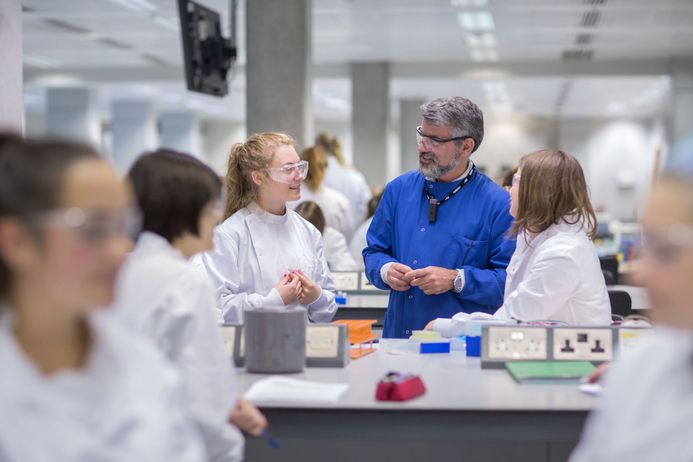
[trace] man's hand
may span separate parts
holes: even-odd
[[[399,263],[393,263],[389,268],[387,274],[387,282],[390,287],[394,290],[399,291],[404,291],[409,290],[411,286],[409,282],[404,279],[404,275],[412,271],[412,269],[406,265]]]
[[[425,326],[424,330],[429,330],[427,331],[433,330],[433,325],[434,327],[435,320],[432,320]]]
[[[236,403],[229,420],[233,424],[245,433],[257,437],[260,435],[263,430],[267,427],[268,423],[264,415],[251,403],[242,398],[239,398]]]
[[[403,277],[404,281],[408,282],[411,286],[418,287],[427,295],[434,295],[441,294],[453,289],[454,285],[454,281],[457,276],[457,271],[440,267],[430,266],[422,269],[412,270],[406,273]]]

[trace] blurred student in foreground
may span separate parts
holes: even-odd
[[[690,432],[693,427],[693,285],[691,277],[693,273],[693,139],[672,154],[673,161],[664,176],[656,184],[643,220],[644,250],[639,278],[648,289],[653,304],[652,317],[657,326],[651,336],[630,355],[615,363],[606,377],[606,388],[600,404],[589,418],[581,442],[572,457],[571,462],[628,461],[648,461],[687,462],[693,460],[693,439]]]
[[[128,258],[119,277],[116,312],[120,319],[155,343],[170,360],[179,368],[185,384],[187,403],[205,441],[211,462],[235,462],[243,459],[243,437],[229,419],[243,430],[257,436],[266,425],[266,420],[253,405],[237,397],[233,369],[227,356],[220,330],[213,288],[206,274],[193,267],[188,261],[196,254],[213,249],[213,230],[222,217],[223,206],[221,202],[222,182],[213,170],[196,158],[183,153],[162,150],[139,157],[127,177],[132,183],[143,220],[143,228],[134,251]]]
[[[0,362],[3,371],[0,381],[0,458],[3,462],[52,461],[90,462],[95,461],[206,461],[204,447],[186,407],[180,377],[159,352],[143,339],[122,329],[113,319],[98,313],[114,299],[117,271],[132,244],[129,234],[135,231],[131,194],[115,170],[89,147],[65,142],[24,142],[19,139],[0,135]]]

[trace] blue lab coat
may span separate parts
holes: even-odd
[[[400,176],[388,184],[367,234],[367,246],[363,251],[367,277],[372,284],[382,289],[391,289],[380,276],[381,267],[388,262],[400,262],[414,269],[436,266],[452,269],[464,269],[466,283],[459,294],[452,290],[438,295],[427,295],[417,286],[403,292],[391,290],[384,326],[383,338],[406,338],[415,330],[423,329],[429,321],[439,317],[451,318],[455,313],[480,311],[493,313],[502,305],[506,275],[506,268],[515,249],[515,241],[506,236],[513,220],[509,213],[510,197],[507,192],[478,170],[465,187],[438,208],[437,221],[431,225],[428,220],[429,200],[423,188],[427,189],[440,201],[460,183],[429,182],[417,171],[411,171]]]

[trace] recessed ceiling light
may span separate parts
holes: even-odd
[[[23,54],[23,60],[24,64],[31,67],[44,68],[56,68],[60,66],[59,62],[53,59],[46,57],[38,55],[32,54]]]
[[[497,50],[493,49],[484,49],[478,48],[470,50],[470,56],[473,61],[482,62],[498,61],[499,57]]]
[[[154,4],[148,0],[108,0],[115,3],[133,11],[150,13],[151,14],[155,13],[159,10],[158,6]]]
[[[496,39],[494,33],[470,33],[466,34],[466,42],[469,47],[492,47],[496,46]]]
[[[495,26],[492,14],[487,11],[481,11],[477,12],[459,12],[457,15],[458,22],[461,27],[466,30],[493,30]]]
[[[454,7],[468,7],[470,6],[483,7],[488,5],[488,0],[451,0],[450,4]]]

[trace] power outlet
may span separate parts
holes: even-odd
[[[611,361],[613,358],[613,331],[609,328],[565,328],[562,327],[553,329],[553,358],[557,360],[577,360],[600,361]]]
[[[548,332],[546,328],[526,327],[489,327],[487,332],[488,336],[488,352],[487,356],[488,360],[546,360],[548,348],[547,344]]]

